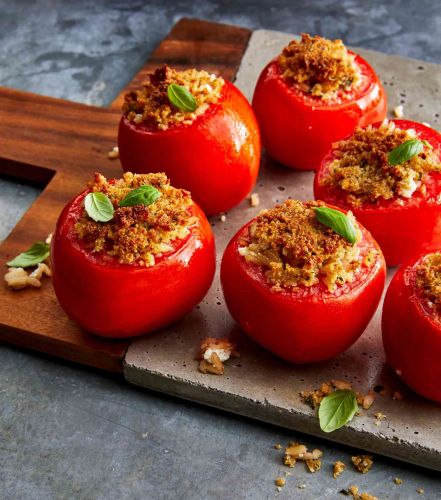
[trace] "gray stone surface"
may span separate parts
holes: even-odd
[[[384,499],[441,498],[439,475],[390,460],[376,458],[374,469],[366,476],[350,471],[335,483],[329,476],[330,463],[338,458],[349,462],[351,450],[287,431],[136,388],[111,376],[0,345],[0,497],[7,499],[87,499],[250,498],[337,498],[338,489],[354,483]],[[256,28],[269,28],[293,32],[310,31],[333,37],[342,37],[351,44],[440,63],[440,7],[437,1],[366,2],[318,0],[295,2],[289,0],[221,2],[114,1],[86,2],[34,1],[6,2],[0,1],[0,84],[79,101],[105,105],[110,102],[176,20],[184,14]],[[276,493],[273,480],[281,470],[280,453],[271,447],[278,442],[284,444],[292,438],[322,448],[325,452],[325,470],[317,476],[312,476],[299,467],[294,470],[282,492]],[[0,239],[4,236],[39,192],[35,189],[2,179],[0,185]],[[404,484],[396,487],[392,481],[395,476],[402,477]],[[425,488],[425,496],[420,498],[415,489]],[[306,490],[298,490],[297,485],[305,483]]]

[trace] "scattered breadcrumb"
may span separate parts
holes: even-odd
[[[108,158],[111,159],[115,159],[119,157],[119,150],[118,146],[114,146],[112,150],[108,152]]]
[[[251,207],[255,207],[259,206],[260,202],[260,199],[258,193],[252,193],[249,200],[250,201],[250,205]]]
[[[396,485],[400,485],[404,482],[403,481],[401,478],[395,477],[394,480],[393,480]]]
[[[367,395],[365,395],[362,399],[362,408],[365,410],[369,409],[372,405],[375,399],[375,392],[371,390],[370,390]]]
[[[293,442],[286,447],[285,451],[284,460],[284,464],[289,467],[293,468],[298,460],[305,461],[306,465],[310,472],[314,472],[320,470],[321,466],[320,458],[323,456],[323,452],[319,449],[315,449],[311,452],[308,451],[306,446],[302,444]]]
[[[279,443],[278,442],[275,446],[274,444],[274,448],[277,449],[281,449],[282,447],[283,446]]]
[[[305,489],[306,488],[306,484],[300,484],[299,486],[298,484],[298,489]]]
[[[338,461],[334,463],[333,471],[333,475],[334,479],[335,479],[341,475],[345,470],[346,469],[346,465],[341,461]]]
[[[396,118],[400,118],[404,116],[404,109],[402,105],[399,105],[394,108],[393,113]]]
[[[199,367],[199,371],[204,374],[209,373],[218,375],[222,375],[224,372],[224,364],[231,356],[235,357],[239,357],[239,353],[237,352],[236,347],[228,338],[213,338],[207,337],[201,341],[200,349],[198,357],[200,360]]]
[[[420,494],[424,494],[424,489],[422,488],[418,488],[417,487],[416,492]]]
[[[348,382],[340,380],[331,380],[331,383],[333,387],[339,390],[352,390],[352,384]]]
[[[47,237],[45,241],[46,244],[50,245],[52,240],[53,235],[52,231]]]
[[[353,456],[351,460],[355,468],[360,472],[364,474],[368,472],[372,467],[373,463],[372,456],[370,455],[359,455],[357,456]]]
[[[277,477],[275,481],[276,486],[281,487],[285,486],[286,482],[286,479],[282,477]]]
[[[392,399],[395,400],[401,400],[403,399],[403,395],[399,391],[395,391],[393,394]]]
[[[221,214],[220,219],[221,222],[225,222],[226,220],[226,216],[225,214]]]
[[[361,500],[378,500],[378,498],[368,493],[359,493],[359,489],[356,485],[352,485],[347,489],[349,490],[341,490],[346,494],[351,494],[354,499]]]

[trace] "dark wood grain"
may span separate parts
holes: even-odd
[[[25,250],[35,241],[44,239],[54,228],[58,215],[65,204],[84,187],[96,170],[109,177],[120,176],[121,168],[118,160],[109,160],[107,154],[116,143],[121,98],[126,91],[144,80],[148,69],[165,62],[181,68],[197,67],[207,69],[231,79],[235,76],[251,32],[241,28],[195,20],[183,19],[177,23],[165,40],[159,45],[148,62],[112,104],[112,109],[98,108],[0,87],[0,174],[12,176],[47,186],[0,247],[0,267],[6,271],[5,263],[12,257]],[[120,371],[129,341],[105,341],[83,331],[68,318],[57,303],[50,280],[44,279],[42,289],[28,289],[14,292],[4,286],[0,286],[0,340],[106,370]]]

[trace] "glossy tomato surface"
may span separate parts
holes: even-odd
[[[211,284],[215,269],[215,254],[214,239],[209,224],[200,208],[195,205],[191,209],[199,222],[190,227],[190,234],[186,239],[177,241],[173,251],[157,259],[153,267],[142,267],[138,265],[119,264],[113,258],[91,253],[84,249],[73,232],[73,226],[78,219],[83,209],[83,199],[87,192],[83,192],[65,207],[59,218],[53,238],[51,252],[54,290],[61,306],[72,319],[85,329],[103,337],[123,338],[144,334],[165,326],[186,314],[203,298]]]
[[[422,396],[441,403],[441,319],[431,310],[419,291],[415,286],[416,268],[425,255],[419,255],[398,270],[391,282],[386,294],[383,308],[382,323],[383,342],[388,363],[409,387]]]
[[[329,359],[344,351],[357,340],[368,324],[378,305],[385,284],[385,263],[380,250],[377,259],[371,269],[363,268],[362,273],[352,282],[339,287],[336,292],[332,292],[322,283],[309,287],[300,286],[290,291],[274,291],[268,283],[261,267],[247,262],[238,252],[239,242],[246,233],[250,221],[231,240],[224,254],[221,269],[221,282],[227,306],[232,316],[247,334],[259,344],[281,358],[293,363],[310,363]],[[361,227],[363,234],[363,239],[360,245],[379,249],[376,243],[365,229]]]
[[[131,123],[124,115],[120,121],[118,137],[119,154],[123,170],[139,173],[165,172],[174,186],[187,189],[206,214],[211,215],[226,211],[238,204],[248,195],[255,183],[258,173],[261,153],[259,129],[252,109],[243,94],[232,84],[226,81],[218,104],[213,105],[190,125],[171,128],[165,131],[150,130],[143,124]]]
[[[418,253],[424,248],[428,249],[441,247],[441,172],[435,172],[428,174],[425,181],[426,187],[426,193],[415,192],[411,198],[405,199],[397,203],[397,199],[387,200],[382,200],[376,203],[367,203],[359,207],[352,207],[346,200],[346,194],[343,190],[324,184],[323,179],[327,176],[330,165],[335,158],[332,148],[323,160],[315,176],[314,185],[314,197],[347,210],[351,210],[359,221],[368,229],[380,245],[388,265],[393,266],[399,265]],[[393,120],[396,126],[401,129],[415,129],[420,139],[427,140],[437,150],[441,160],[441,135],[435,130],[416,122],[404,120]],[[373,125],[378,127],[380,123]]]
[[[255,89],[252,105],[257,117],[261,131],[263,145],[270,156],[282,164],[292,168],[313,170],[318,167],[323,157],[328,151],[332,143],[351,134],[357,125],[364,126],[385,118],[387,111],[386,95],[379,79],[367,62],[357,55],[355,61],[362,73],[362,83],[359,89],[351,94],[339,104],[326,104],[318,97],[307,96],[305,93],[286,83],[282,75],[277,59],[272,60],[262,71]]]

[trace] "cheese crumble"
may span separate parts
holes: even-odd
[[[395,126],[394,122],[385,120],[379,128],[368,127],[363,129],[358,127],[351,138],[333,144],[335,158],[332,162],[326,175],[321,183],[339,188],[346,193],[346,199],[349,204],[356,207],[366,203],[374,203],[380,200],[411,198],[415,192],[424,192],[425,188],[424,181],[428,173],[441,170],[441,164],[438,152],[428,143],[424,141],[422,151],[417,155],[399,165],[390,165],[388,161],[389,152],[405,142],[417,138],[416,132],[412,129],[402,130]]]
[[[293,40],[283,50],[278,60],[284,79],[301,90],[313,96],[326,100],[331,100],[340,96],[344,93],[357,87],[361,82],[361,72],[354,60],[355,56],[349,53],[341,40],[328,40],[317,35],[313,37],[303,33],[300,41]]]
[[[110,256],[122,264],[136,264],[147,267],[155,265],[155,259],[165,254],[173,251],[173,241],[186,238],[189,234],[191,226],[197,223],[196,217],[192,215],[191,208],[193,204],[190,193],[184,190],[171,187],[167,176],[161,173],[144,175],[126,172],[121,179],[108,181],[103,175],[96,173],[94,179],[89,185],[90,192],[101,192],[108,196],[114,207],[114,218],[106,223],[96,222],[89,217],[84,208],[80,217],[74,226],[74,233],[89,252]],[[155,202],[148,206],[142,205],[120,207],[119,202],[123,200],[130,191],[143,185],[152,185],[162,194]]]
[[[149,79],[140,90],[131,91],[126,94],[122,110],[124,115],[132,122],[138,124],[142,123],[152,130],[164,130],[177,125],[189,125],[199,116],[205,113],[211,105],[219,101],[224,83],[223,78],[210,74],[205,71],[198,71],[194,69],[178,71],[165,65],[149,75]],[[182,111],[170,103],[167,93],[167,89],[170,84],[174,84],[185,87],[193,96],[197,103],[197,109],[192,112]]]
[[[436,314],[441,315],[441,252],[436,253],[433,253],[427,256],[417,268],[416,284],[426,300],[428,305]]]
[[[362,238],[361,231],[357,228],[357,243],[353,246],[331,229],[318,222],[313,207],[324,206],[322,202],[302,202],[294,200],[287,200],[282,204],[261,213],[250,225],[240,241],[239,253],[246,261],[264,267],[265,277],[274,290],[291,289],[301,286],[309,287],[323,282],[332,292],[340,285],[352,281],[363,264],[372,266],[376,250],[361,249],[358,244]]]

